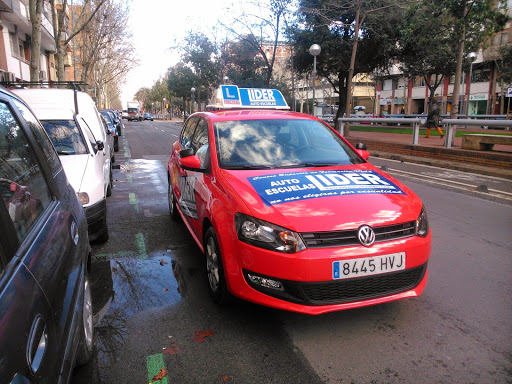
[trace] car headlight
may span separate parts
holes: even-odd
[[[416,235],[423,237],[427,237],[429,230],[429,226],[427,214],[424,206],[423,206],[419,216],[416,221]]]
[[[288,253],[295,253],[307,249],[301,237],[298,233],[253,217],[238,212],[235,216],[235,221],[238,238],[239,240],[255,246],[279,252]]]
[[[88,204],[90,200],[88,194],[85,192],[78,192],[77,195],[78,199],[82,205],[84,205]]]

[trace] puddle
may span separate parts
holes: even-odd
[[[173,306],[182,300],[187,294],[187,288],[184,276],[184,270],[179,262],[175,260],[171,250],[154,252],[145,257],[123,255],[100,258],[95,260],[91,277],[95,330],[96,361],[100,375],[107,372],[110,366],[117,360],[128,335],[127,320],[135,314],[149,309]]]

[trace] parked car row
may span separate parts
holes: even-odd
[[[0,239],[0,378],[1,383],[68,383],[75,364],[85,364],[93,354],[93,332],[91,290],[88,277],[91,263],[91,250],[89,239],[108,240],[105,198],[112,188],[111,167],[113,148],[109,142],[113,137],[102,122],[91,98],[86,93],[60,89],[26,89],[10,92],[0,87],[0,228],[2,235]]]

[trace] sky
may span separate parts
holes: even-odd
[[[208,30],[215,25],[217,19],[222,17],[231,0],[132,0],[130,7],[129,27],[133,36],[133,42],[140,65],[131,71],[126,78],[126,82],[122,89],[121,99],[123,107],[126,108],[126,102],[132,100],[134,95],[140,88],[145,87],[151,88],[156,81],[164,76],[168,68],[179,62],[180,53],[169,48],[181,40],[188,30],[200,30],[208,35]]]

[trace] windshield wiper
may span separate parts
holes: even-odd
[[[224,169],[233,170],[250,170],[267,169],[271,169],[274,167],[262,165],[241,165],[239,166],[225,166]]]
[[[57,154],[60,155],[71,155],[71,153],[69,152],[61,151],[57,151]]]
[[[302,163],[298,164],[284,165],[278,168],[287,168],[287,167],[291,168],[310,167],[320,167],[333,166],[340,165],[340,163]]]

